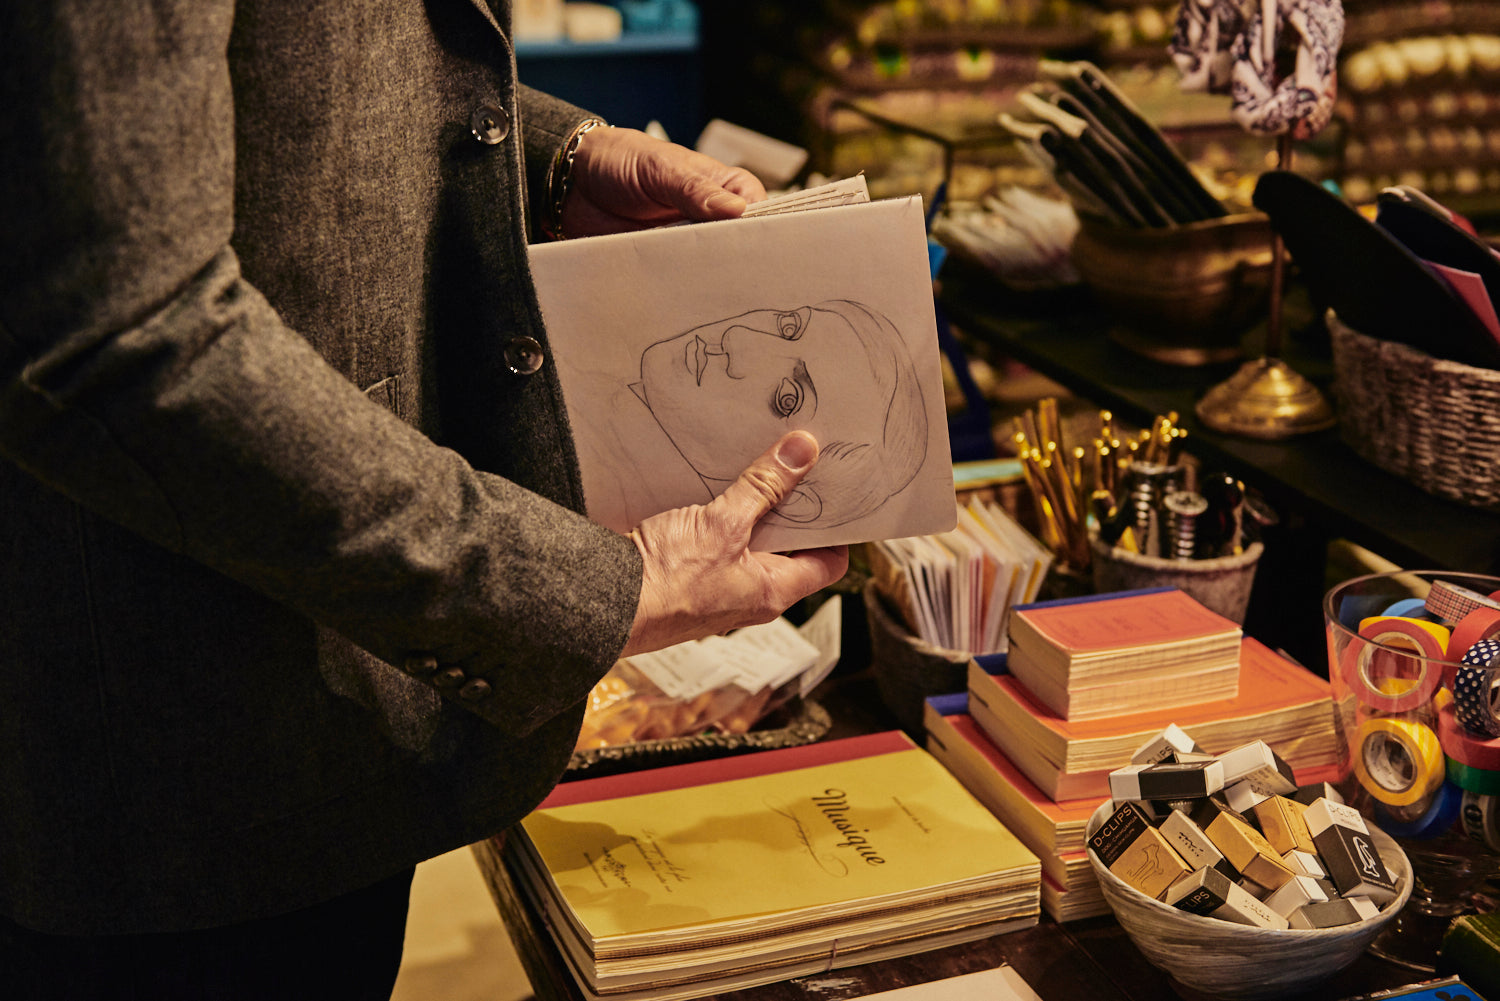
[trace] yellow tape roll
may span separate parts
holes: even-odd
[[[1427,796],[1442,783],[1445,773],[1444,755],[1437,735],[1426,725],[1406,719],[1376,718],[1365,721],[1359,728],[1358,743],[1353,762],[1358,781],[1377,800],[1387,805],[1399,807],[1412,805]]]

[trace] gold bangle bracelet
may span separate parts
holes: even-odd
[[[589,131],[608,124],[597,118],[588,118],[576,125],[571,131],[549,166],[546,185],[547,199],[543,228],[553,239],[564,239],[562,220],[564,203],[571,188],[573,168],[577,152],[583,138]]]

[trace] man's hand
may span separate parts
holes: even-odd
[[[811,434],[794,430],[758,458],[732,485],[708,504],[670,510],[646,519],[631,534],[644,559],[644,576],[639,606],[622,658],[774,619],[799,599],[840,579],[848,568],[848,546],[806,550],[785,555],[751,552],[747,548],[754,525],[790,492],[816,462],[818,449]]]
[[[571,237],[637,230],[683,220],[704,221],[739,217],[747,203],[765,198],[764,186],[752,174],[676,144],[659,140],[637,130],[602,126],[589,131],[580,142],[574,162],[571,187],[562,205],[562,231]]]

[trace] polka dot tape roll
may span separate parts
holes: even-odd
[[[1486,607],[1500,612],[1500,602],[1463,586],[1442,580],[1438,580],[1433,583],[1424,603],[1426,610],[1431,613],[1440,621],[1452,624],[1458,623],[1468,614],[1478,608]]]
[[[1355,637],[1344,650],[1340,664],[1345,683],[1361,703],[1384,712],[1397,713],[1409,711],[1426,702],[1441,685],[1444,675],[1442,664],[1449,636],[1447,628],[1436,623],[1412,618],[1373,616],[1362,621]]]
[[[1473,840],[1484,845],[1492,852],[1500,852],[1500,797],[1465,791],[1462,797],[1460,817],[1465,833]]]
[[[1464,616],[1453,628],[1447,647],[1447,659],[1455,664],[1460,661],[1470,648],[1483,639],[1500,639],[1500,610],[1485,608],[1477,608]],[[1444,670],[1444,681],[1451,689],[1453,681],[1454,667],[1449,667]]]
[[[1359,729],[1358,747],[1354,756],[1354,768],[1358,781],[1377,801],[1395,807],[1409,806],[1427,797],[1442,783],[1444,775],[1444,755],[1437,735],[1427,726],[1411,720],[1376,718],[1365,721]]]
[[[1489,771],[1500,771],[1500,738],[1487,738],[1467,732],[1457,721],[1454,705],[1450,703],[1437,709],[1437,727],[1441,747],[1450,760],[1471,767]]]
[[[1496,700],[1500,693],[1500,639],[1482,639],[1470,646],[1455,670],[1452,686],[1455,716],[1461,726],[1471,733],[1487,737],[1500,736],[1500,718],[1497,714]]]

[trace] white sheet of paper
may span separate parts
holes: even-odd
[[[866,1001],[1041,1001],[1040,995],[1011,967],[1005,964],[998,968],[959,975],[941,980],[901,987],[886,991],[860,996]]]
[[[819,659],[799,678],[800,692],[805,697],[831,673],[841,657],[842,605],[842,595],[833,592],[823,603],[798,629],[799,633],[819,651]]]
[[[593,520],[624,533],[657,511],[710,501],[786,430],[805,427],[819,440],[822,457],[798,490],[757,526],[751,547],[767,552],[947,532],[957,519],[924,220],[919,196],[787,214],[671,227],[533,246],[531,262],[555,366],[577,447],[588,514]]]

